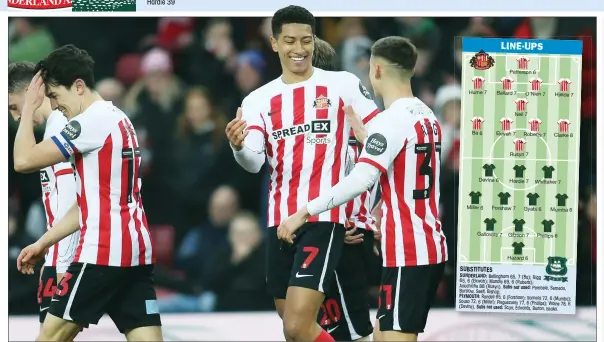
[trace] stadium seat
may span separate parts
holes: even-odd
[[[161,265],[167,267],[171,267],[173,260],[174,249],[175,231],[174,227],[171,225],[165,224],[167,225],[151,225],[150,230],[151,236],[153,240],[153,247],[155,251],[156,261],[156,265]]]

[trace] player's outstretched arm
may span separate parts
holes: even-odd
[[[77,202],[74,202],[63,218],[61,219],[39,239],[37,243],[39,243],[44,247],[42,248],[47,248],[57,243],[61,240],[75,232],[80,229],[79,218],[79,208]]]
[[[261,132],[262,128],[254,125],[248,126],[243,117],[243,109],[240,107],[237,112],[236,118],[231,121],[227,126],[225,131],[233,152],[236,161],[240,165],[247,171],[253,173],[258,173],[262,167],[266,159],[264,147],[264,134]]]
[[[77,203],[74,203],[70,210],[67,213],[53,228],[49,230],[39,239],[35,243],[24,248],[21,252],[17,259],[17,266],[18,270],[25,274],[33,274],[35,264],[43,258],[47,249],[64,238],[70,235],[79,229],[79,209]]]
[[[354,169],[341,181],[333,187],[322,193],[322,195],[310,202],[304,207],[284,221],[278,228],[278,237],[292,244],[294,236],[294,232],[311,216],[314,216],[326,211],[344,204],[360,195],[371,188],[379,178],[380,174],[380,170],[371,164],[365,163],[355,164]]]
[[[33,117],[34,112],[40,107],[44,100],[45,94],[45,87],[39,72],[32,80],[26,91],[24,105],[18,130],[15,138],[14,149],[14,170],[21,173],[29,173],[34,172],[46,167],[65,161],[65,157],[53,141],[49,139],[45,140],[37,145],[34,134]]]

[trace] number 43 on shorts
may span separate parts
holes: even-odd
[[[73,277],[71,273],[64,273],[63,277],[62,277],[61,281],[57,287],[56,291],[56,295],[61,296],[65,296],[69,291],[69,283],[68,285],[69,280]]]

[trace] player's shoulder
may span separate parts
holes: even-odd
[[[107,134],[115,129],[117,129],[119,122],[127,118],[126,114],[121,110],[113,105],[110,101],[96,101],[83,112],[70,120],[69,121],[63,130],[63,132],[72,132],[69,134],[78,136],[82,133],[87,132],[86,134]]]
[[[269,102],[270,98],[271,98],[282,93],[284,88],[284,84],[279,77],[263,85],[249,93],[247,96],[245,96],[242,102],[242,106],[261,106]]]
[[[49,138],[57,134],[59,134],[68,122],[67,118],[64,116],[62,112],[57,110],[53,110],[49,116],[46,122],[44,134],[44,139]]]

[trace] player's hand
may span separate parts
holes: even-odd
[[[345,243],[348,244],[358,244],[363,242],[363,239],[364,235],[362,232],[357,234],[354,233],[356,232],[358,227],[354,226],[350,229],[348,229],[345,233]]]
[[[292,244],[295,237],[295,233],[306,221],[309,216],[307,209],[304,207],[293,215],[289,217],[284,221],[280,224],[277,230],[277,235],[279,239],[283,240],[288,243]]]
[[[246,122],[242,118],[242,110],[240,106],[237,111],[236,118],[229,122],[226,127],[225,132],[230,143],[236,151],[242,150],[245,138],[248,134],[250,132],[246,130],[247,126]]]
[[[44,100],[45,96],[45,86],[43,80],[41,76],[41,70],[34,76],[29,85],[25,94],[24,109],[24,113],[26,108],[32,113],[39,108],[42,104]]]
[[[21,273],[30,275],[34,273],[34,268],[37,262],[43,258],[45,254],[45,248],[37,242],[24,248],[19,255],[17,259],[17,268]]]
[[[350,105],[348,105],[343,107],[345,113],[348,121],[354,133],[355,137],[359,142],[363,142],[367,136],[366,130],[361,118],[353,109]]]

